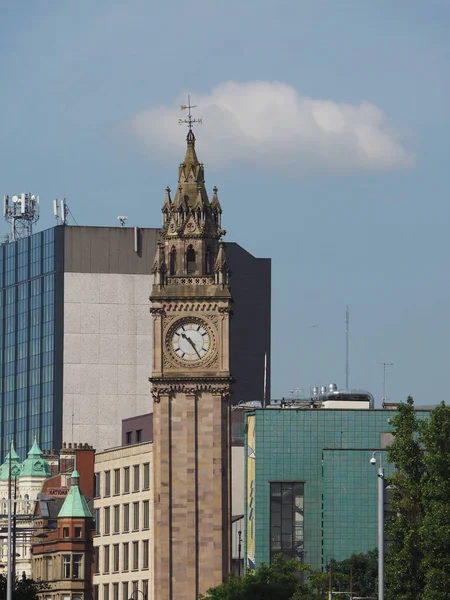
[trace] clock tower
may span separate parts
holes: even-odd
[[[195,600],[210,587],[219,585],[230,572],[231,505],[230,500],[230,397],[232,380],[229,367],[229,323],[232,299],[228,283],[229,271],[222,235],[226,235],[221,223],[222,211],[216,187],[210,201],[205,187],[204,168],[197,158],[190,110],[189,106],[186,156],[178,171],[178,186],[173,198],[168,187],[162,209],[163,225],[153,268],[155,279],[150,299],[153,322],[153,359],[151,383],[154,402],[154,588],[157,600]]]

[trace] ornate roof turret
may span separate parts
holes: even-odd
[[[13,441],[11,441],[9,454],[6,455],[4,463],[0,467],[0,480],[8,480],[10,473],[13,479],[17,478],[21,473],[21,462],[19,457],[15,450]]]
[[[216,259],[214,267],[214,272],[216,275],[216,283],[223,284],[227,284],[230,271],[229,265],[227,259],[225,249],[225,242],[220,242],[219,248]]]
[[[71,486],[63,504],[57,518],[92,517],[92,515],[90,510],[84,497],[81,493],[79,486],[79,473],[74,469],[71,479]]]
[[[166,193],[164,202],[162,210],[164,213],[168,213],[171,211],[172,203],[171,197],[170,195],[171,191],[169,186],[167,186],[166,189]]]
[[[22,477],[47,477],[51,475],[48,461],[42,458],[43,457],[43,453],[40,448],[35,437],[33,445],[28,453],[27,458],[22,464],[22,467],[20,475]]]
[[[212,212],[216,211],[215,212],[222,214],[222,210],[218,196],[218,187],[214,185],[213,192],[213,197],[211,201]]]
[[[152,271],[156,279],[155,283],[160,285],[164,285],[167,268],[165,260],[165,256],[164,245],[160,242],[158,242],[157,249],[153,266]]]

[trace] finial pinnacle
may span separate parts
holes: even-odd
[[[195,123],[202,124],[202,119],[196,119],[192,117],[191,109],[199,107],[196,105],[191,105],[190,95],[188,95],[188,105],[181,105],[181,110],[188,110],[188,115],[186,119],[179,119],[178,121],[179,125],[184,124],[188,125],[189,130],[187,136],[187,141],[192,143],[195,142],[195,136],[193,132],[193,126]]]

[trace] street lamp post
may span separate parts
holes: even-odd
[[[242,531],[239,530],[238,533],[238,575],[240,578],[241,574],[241,560],[242,540]]]
[[[370,462],[374,467],[377,462],[377,460],[374,455],[379,454],[378,481],[378,600],[384,600],[384,486],[385,488],[384,479],[384,473],[382,452],[378,451],[374,451],[370,460]]]
[[[147,598],[146,594],[142,591],[138,589],[134,589],[132,593],[129,600],[136,600],[134,599],[134,595],[135,593],[139,593],[143,595],[144,600],[147,600]]]

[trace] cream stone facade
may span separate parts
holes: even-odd
[[[154,560],[153,461],[153,444],[148,442],[111,449],[97,453],[95,459],[95,486],[94,513],[96,532],[94,539],[94,600],[138,600],[144,596],[145,600],[153,600]]]

